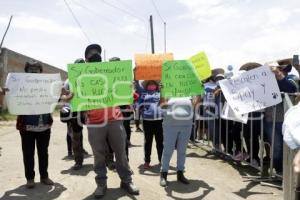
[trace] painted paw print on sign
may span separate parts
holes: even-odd
[[[233,109],[238,112],[239,112],[239,109],[236,107]]]
[[[277,93],[272,93],[273,99],[277,99],[278,95]]]

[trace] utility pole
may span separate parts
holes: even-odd
[[[153,19],[151,14],[150,16],[150,24],[151,38],[151,44],[152,54],[156,53],[155,52],[154,47],[154,40],[153,25]]]
[[[12,17],[10,17],[8,25],[4,34],[1,41],[0,46],[0,52],[1,54],[1,49],[4,42],[4,40],[8,31],[10,27],[11,22],[13,17],[13,15],[10,16]]]
[[[166,53],[166,22],[164,22],[164,53]]]
[[[104,60],[106,63],[106,50],[104,48],[103,54]]]

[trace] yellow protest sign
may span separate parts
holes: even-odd
[[[173,59],[173,54],[171,53],[167,53],[165,54],[135,54],[135,62],[136,66],[135,73],[135,79],[138,80],[161,80],[162,72],[162,65],[164,61],[174,60]]]
[[[206,52],[201,52],[191,57],[190,60],[193,64],[197,72],[197,74],[201,80],[204,80],[211,76],[211,68],[207,57],[205,53]]]

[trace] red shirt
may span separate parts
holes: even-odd
[[[99,109],[88,111],[87,112],[87,124],[101,124],[105,122],[109,122],[113,121],[122,120],[123,118],[123,116],[119,107],[113,107],[111,108]]]

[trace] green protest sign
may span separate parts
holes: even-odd
[[[129,61],[108,62],[96,63],[90,63],[68,64],[68,75],[71,91],[74,97],[71,102],[71,107],[73,112],[78,111],[83,111],[104,108],[112,107],[122,105],[128,105],[133,103],[132,86],[133,77],[132,70],[132,63],[129,59]]]
[[[176,60],[174,61],[168,61],[164,62],[163,66],[162,75],[162,86],[163,84],[162,92],[162,96],[165,97],[189,97],[191,96],[202,95],[204,91],[203,86],[201,81],[197,75],[197,73],[193,65],[190,61],[184,60]]]

